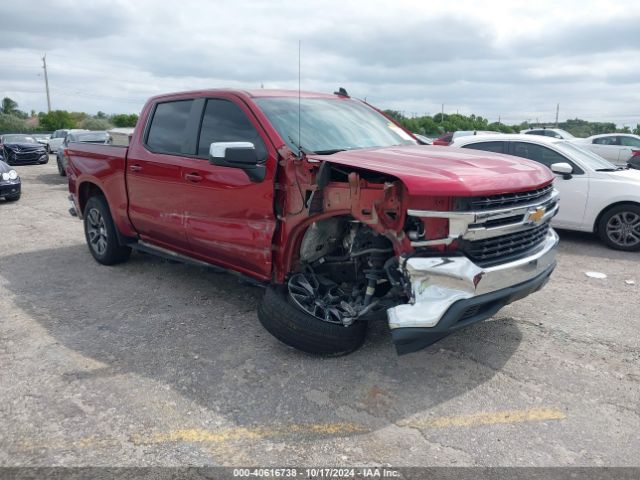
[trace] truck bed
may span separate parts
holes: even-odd
[[[73,195],[76,206],[82,211],[84,204],[86,192],[82,190],[82,182],[89,181],[102,186],[103,192],[111,208],[115,224],[123,234],[134,234],[131,230],[127,215],[127,205],[128,201],[125,181],[128,147],[101,144],[79,143],[71,143],[67,149],[68,153],[68,169],[69,191]]]

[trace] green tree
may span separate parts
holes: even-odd
[[[14,115],[9,115],[4,113],[0,113],[0,132],[13,132],[17,133],[24,132],[28,130],[26,122],[22,119]]]
[[[18,110],[18,106],[17,102],[8,97],[4,97],[2,101],[2,105],[1,107],[2,113],[9,115],[11,114],[15,114]]]
[[[78,125],[79,128],[90,130],[107,130],[113,127],[113,125],[109,123],[109,121],[105,119],[88,117],[80,122]]]
[[[55,110],[40,116],[40,125],[43,130],[48,131],[52,131],[60,129],[68,129],[75,128],[76,125],[70,113],[63,110]]]
[[[138,114],[115,114],[117,115],[112,115],[110,119],[111,123],[117,127],[135,127],[138,119]]]

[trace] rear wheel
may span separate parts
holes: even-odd
[[[104,197],[100,196],[93,196],[87,202],[84,212],[84,225],[86,240],[90,251],[93,257],[100,263],[104,265],[112,265],[126,261],[129,257],[131,252],[131,248],[120,245],[116,231],[115,225],[112,219],[108,205]]]
[[[58,171],[60,176],[66,176],[66,173],[62,165],[62,164],[61,160],[57,157],[57,165]]]
[[[603,214],[598,223],[598,233],[602,241],[611,248],[626,251],[636,251],[640,250],[640,206],[633,204],[623,204],[610,209]]]

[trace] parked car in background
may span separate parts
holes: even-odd
[[[453,138],[453,132],[448,132],[436,139],[432,142],[432,145],[447,146],[450,144]]]
[[[640,250],[640,171],[615,166],[606,160],[590,151],[582,148],[575,143],[560,139],[531,135],[508,134],[500,136],[472,137],[464,137],[455,142],[451,146],[507,154],[532,160],[548,167],[556,174],[555,186],[559,190],[562,203],[562,207],[552,223],[556,228],[597,233],[602,241],[609,247],[620,250],[635,251]]]
[[[452,133],[448,133],[437,139],[433,141],[432,145],[438,145],[447,146],[458,138],[466,136],[482,135],[495,134],[500,134],[500,132],[490,131],[474,130],[469,131],[457,131]]]
[[[600,134],[581,139],[574,139],[573,142],[593,152],[615,164],[625,166],[632,158],[636,157],[640,159],[640,136],[632,134],[613,133],[611,134]]]
[[[47,146],[51,136],[50,134],[41,134],[35,133],[37,134],[33,134],[33,135],[37,142],[45,146],[46,149],[46,145]]]
[[[85,132],[90,131],[85,129],[61,129],[53,132],[50,139],[48,143],[48,152],[55,154],[62,144],[69,133],[80,132]]]
[[[538,128],[533,128],[522,130],[521,129],[520,134],[534,135],[545,136],[560,139],[572,139],[577,138],[570,133],[562,129],[557,128],[545,127]]]
[[[124,127],[116,127],[118,128],[113,128],[107,131],[111,138],[110,143],[115,146],[128,146],[130,142],[132,136],[134,132],[134,128]]]
[[[266,286],[257,317],[269,332],[286,344],[308,352],[326,355],[347,354],[362,345],[371,314],[385,312],[399,354],[419,350],[460,328],[488,318],[505,305],[543,288],[555,266],[556,233],[548,225],[558,206],[552,173],[540,165],[489,153],[420,146],[412,136],[368,104],[348,97],[344,89],[335,94],[260,89],[252,91],[218,89],[162,95],[147,101],[128,147],[74,143],[68,145],[68,182],[73,213],[83,219],[88,249],[97,262],[109,265],[127,260],[132,249],[225,269]],[[526,222],[505,223],[503,215],[485,208],[510,196],[510,207],[528,218]]]
[[[8,134],[0,136],[0,149],[2,153],[3,160],[10,165],[41,164],[47,163],[49,158],[45,146],[37,142],[34,136],[22,134]]]
[[[60,129],[53,132],[47,144],[47,153],[55,153],[62,143],[66,135],[69,130],[67,129]]]
[[[106,144],[110,143],[111,137],[107,131],[69,131],[61,146],[56,153],[56,159],[58,171],[61,176],[66,176],[66,172],[67,160],[66,153],[68,145],[75,142],[83,143]]]
[[[8,201],[15,201],[19,199],[21,195],[21,181],[15,169],[14,169],[5,162],[0,160],[0,198],[3,198]]]
[[[414,137],[417,139],[420,144],[425,145],[432,145],[434,140],[421,134],[415,133],[413,133]]]

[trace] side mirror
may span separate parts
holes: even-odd
[[[251,181],[257,182],[264,180],[266,169],[265,165],[259,163],[254,144],[250,142],[215,142],[210,144],[209,155],[209,163],[220,166],[243,169],[246,172]]]
[[[572,177],[573,167],[569,163],[563,162],[555,163],[550,166],[552,172],[562,175],[564,179],[568,179]]]

